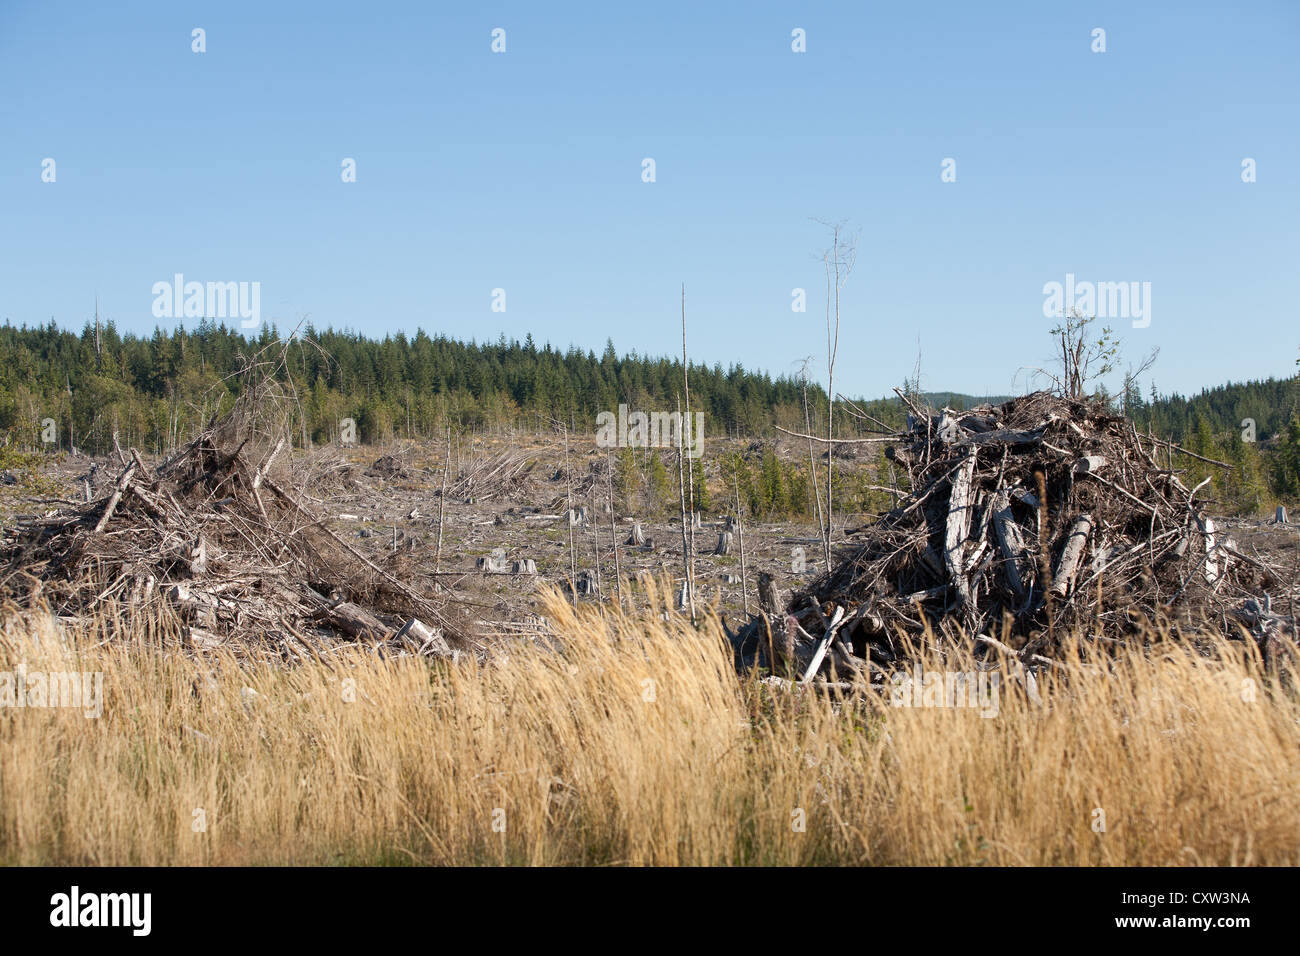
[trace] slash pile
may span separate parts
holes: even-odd
[[[1092,401],[1073,401],[1040,391],[999,405],[938,413],[912,405],[906,430],[890,439],[886,454],[909,478],[909,487],[889,514],[858,532],[860,543],[833,568],[792,599],[787,610],[817,638],[836,613],[835,644],[857,656],[892,661],[897,633],[1023,636],[1015,642],[1037,653],[1050,653],[1057,635],[1072,632],[1120,640],[1144,620],[1191,628],[1208,621],[1230,623],[1248,598],[1281,585],[1283,576],[1262,561],[1242,553],[1206,513],[1212,492],[1210,479],[1188,488],[1177,469],[1186,452],[1136,431],[1130,422]]]
[[[134,450],[122,455],[122,470],[105,494],[90,503],[24,519],[0,544],[0,593],[23,609],[47,606],[64,621],[83,621],[106,608],[125,621],[156,612],[179,622],[184,640],[193,647],[228,645],[242,651],[269,653],[297,661],[347,640],[427,655],[446,655],[462,640],[437,609],[392,568],[381,567],[337,536],[291,492],[287,478],[272,478],[272,468],[287,442],[259,444],[253,434],[229,421],[215,425],[156,469],[149,469]]]

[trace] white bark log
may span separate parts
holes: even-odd
[[[1027,551],[1021,530],[1015,521],[1011,511],[1008,491],[1004,488],[998,494],[993,505],[993,520],[1003,558],[1008,582],[1018,597],[1023,597],[1025,593],[1025,586],[1021,571],[1020,562]]]
[[[965,574],[965,544],[970,532],[972,508],[972,482],[977,456],[972,448],[952,479],[945,533],[944,563],[952,586],[957,590],[962,607],[970,602],[970,586]]]
[[[1091,515],[1083,514],[1076,520],[1062,548],[1052,586],[1053,593],[1061,597],[1068,593],[1075,574],[1084,555],[1086,543],[1092,527]]]

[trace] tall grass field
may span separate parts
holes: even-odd
[[[675,613],[577,611],[552,595],[544,609],[562,645],[558,652],[522,644],[491,664],[385,660],[354,650],[294,668],[164,650],[147,641],[72,645],[48,618],[11,616],[2,635],[0,670],[12,674],[102,673],[101,715],[80,707],[0,706],[0,863],[6,864],[931,865],[1124,865],[1295,864],[1300,861],[1300,703],[1241,642],[1216,642],[1199,653],[1150,633],[1145,648],[1107,659],[1070,654],[1029,692],[1013,668],[998,672],[995,706],[974,707],[897,688],[843,695],[736,677],[730,649],[715,617],[694,628]],[[915,673],[976,671],[974,660],[928,653]]]

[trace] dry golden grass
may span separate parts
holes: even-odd
[[[360,653],[296,670],[215,660],[202,663],[140,645],[66,651],[51,624],[12,624],[4,635],[0,671],[103,670],[104,716],[88,720],[79,709],[0,709],[0,864],[1066,864],[1295,864],[1300,851],[1300,709],[1237,644],[1213,661],[1176,648],[1123,658],[1104,673],[1079,670],[1041,680],[1037,705],[1005,674],[995,718],[970,709],[869,707],[737,680],[715,622],[696,632],[674,615],[603,619],[551,598],[545,610],[567,644],[563,655],[521,648],[499,666],[434,666],[410,660],[384,662]],[[1105,833],[1094,832],[1097,807],[1105,812]],[[196,833],[196,808],[202,808],[207,828]]]

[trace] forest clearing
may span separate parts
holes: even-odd
[[[568,435],[358,446],[294,449],[280,392],[262,381],[199,437],[155,461],[130,448],[93,460],[68,456],[4,489],[5,663],[33,689],[41,673],[103,674],[102,716],[54,706],[0,722],[0,854],[7,863],[694,863],[1080,864],[1293,863],[1300,823],[1293,782],[1300,768],[1294,671],[1295,530],[1272,519],[1216,519],[1170,463],[1179,451],[1096,406],[1040,393],[961,411],[923,407],[904,394],[908,424],[896,433],[835,451],[836,481],[879,511],[844,514],[829,549],[821,526],[754,516],[751,507],[781,494],[809,453],[802,438],[714,441],[690,480],[673,450],[612,450]],[[715,507],[685,509],[686,490]]]

